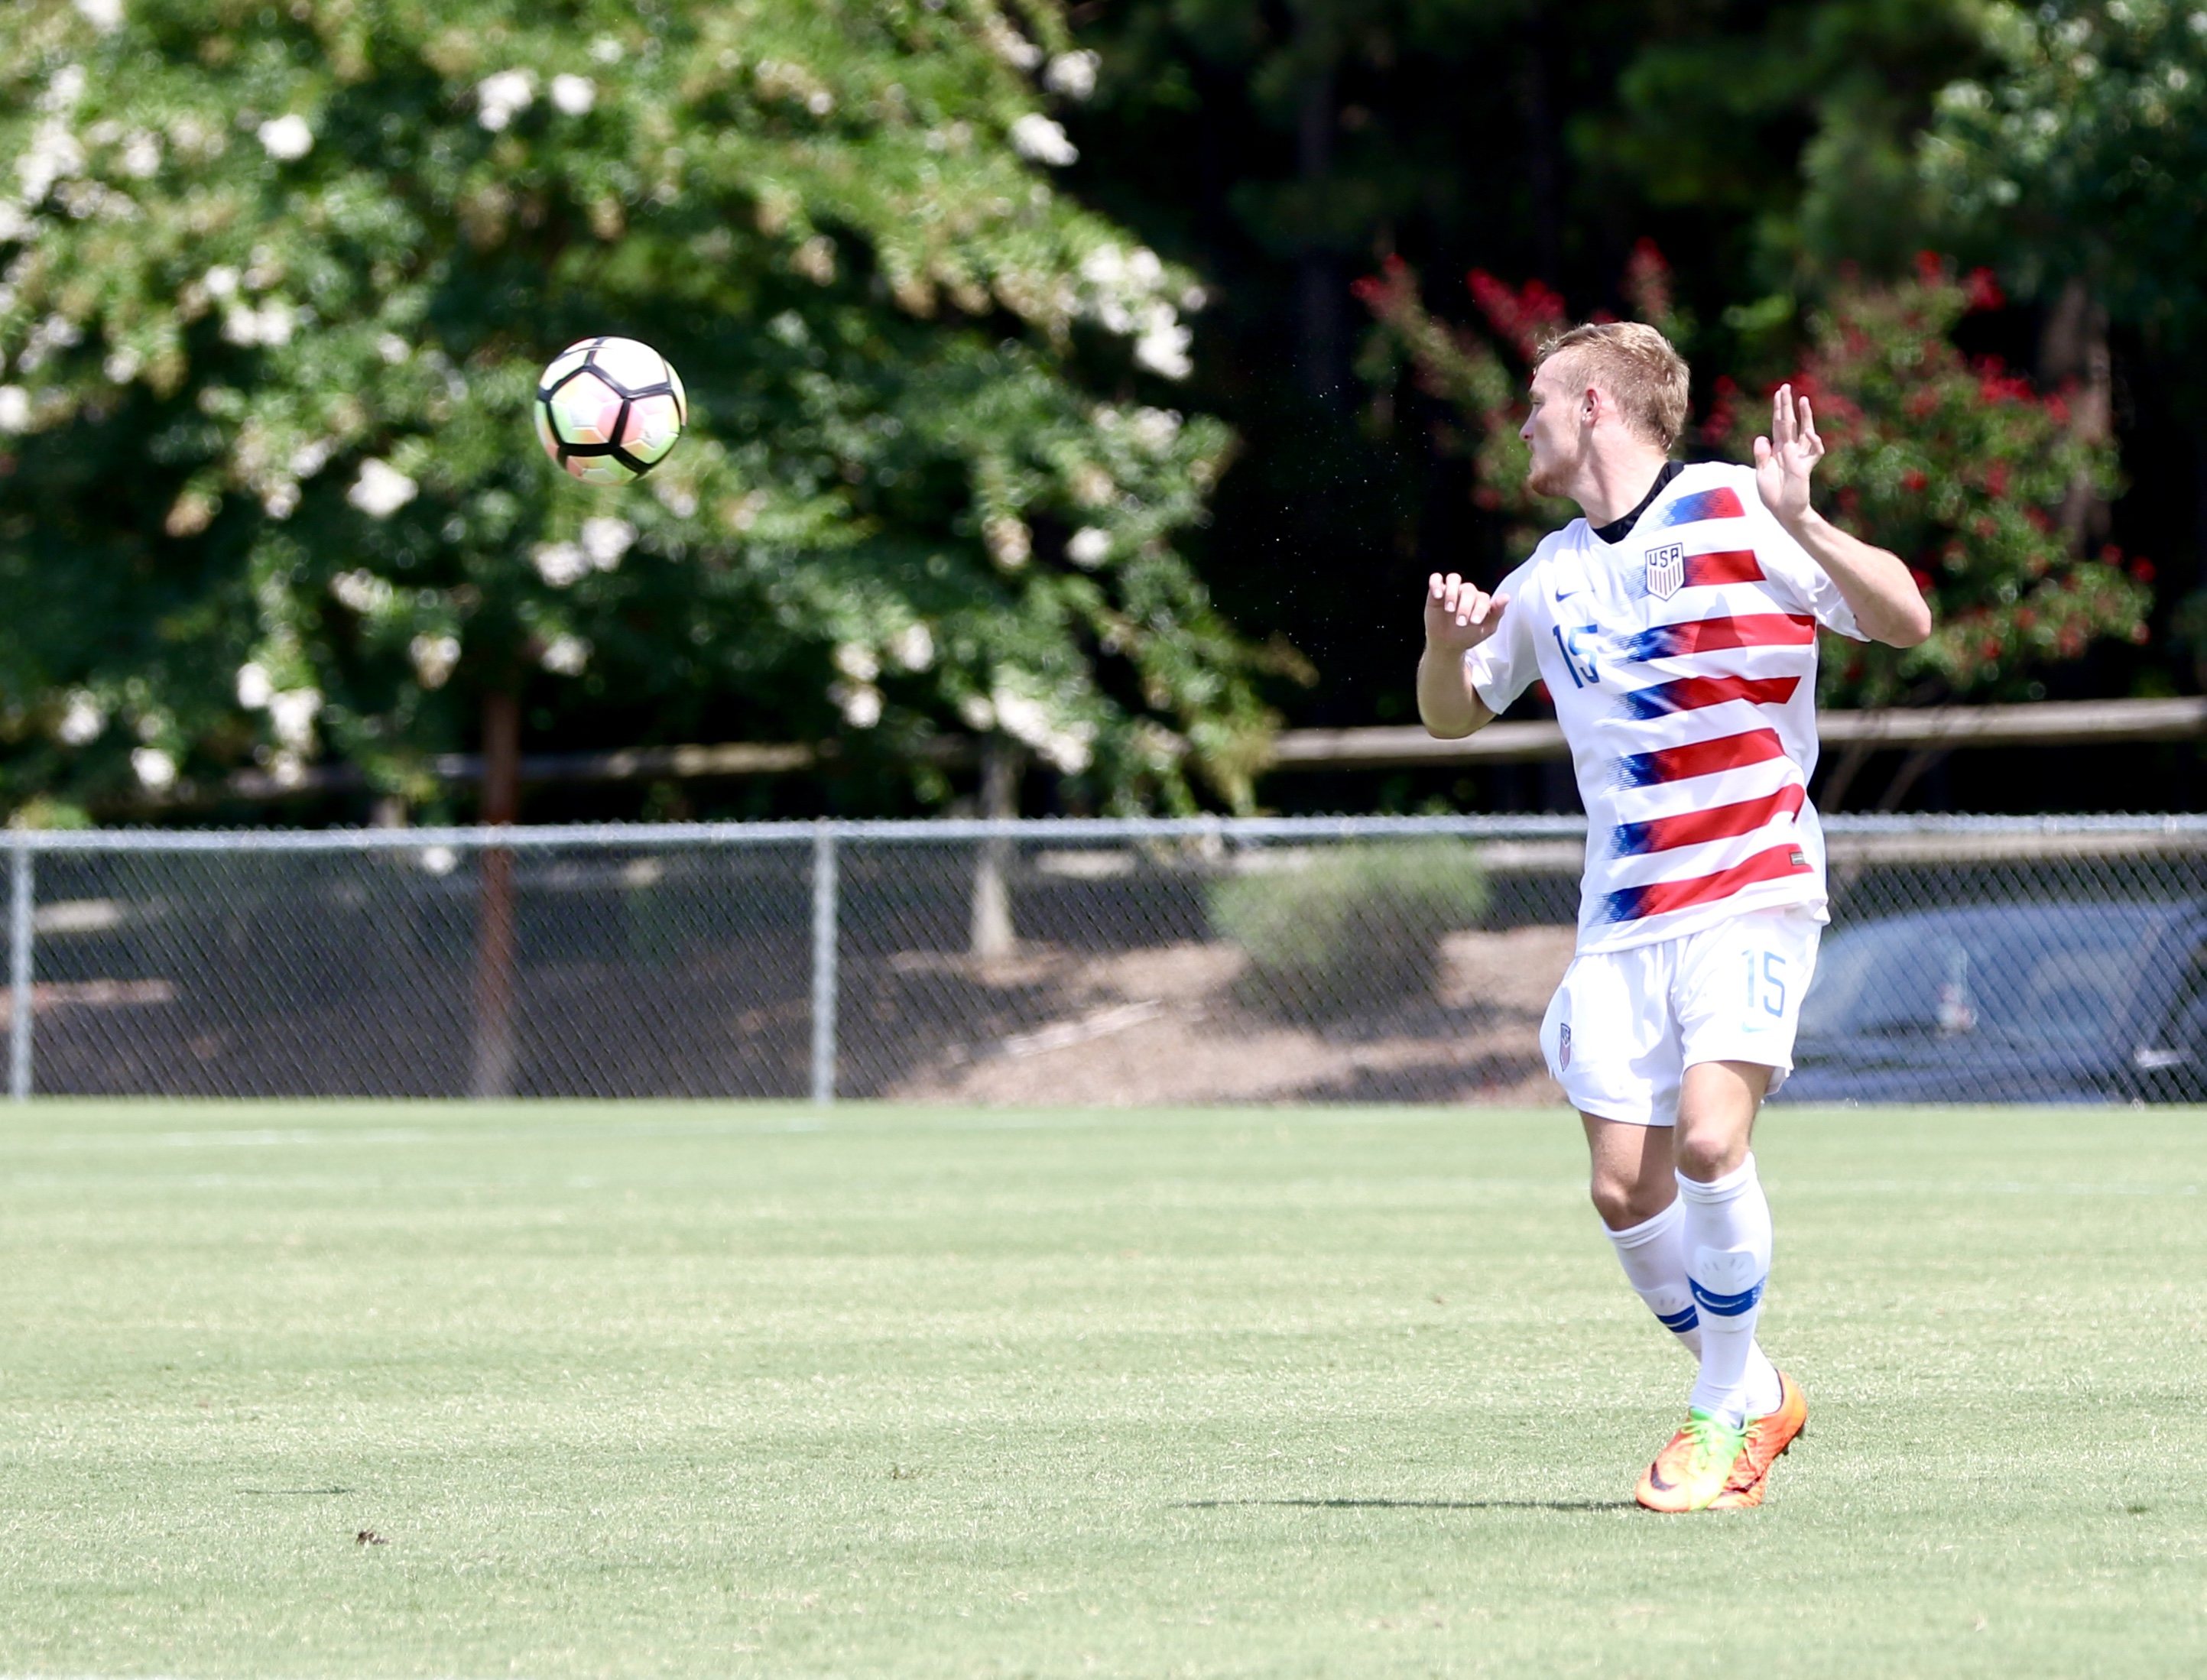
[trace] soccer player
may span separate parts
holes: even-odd
[[[1815,705],[1818,628],[1905,648],[1930,634],[1930,613],[1899,558],[1838,530],[1811,506],[1810,474],[1824,451],[1808,400],[1781,386],[1752,467],[1670,461],[1687,413],[1688,368],[1654,328],[1625,323],[1576,326],[1544,347],[1530,386],[1529,487],[1576,502],[1585,517],[1547,537],[1491,596],[1455,573],[1430,577],[1418,689],[1421,717],[1433,736],[1459,739],[1493,720],[1536,679],[1545,682],[1569,745],[1589,822],[1576,956],[1542,1025],[1545,1058],[1582,1117],[1592,1157],[1591,1195],[1632,1288],[1699,1363],[1684,1424],[1640,1479],[1638,1502],[1662,1512],[1759,1505],[1771,1466],[1806,1421],[1802,1390],[1761,1353],[1755,1330],[1773,1249],[1771,1218],[1749,1145],[1759,1103],[1784,1080],[1826,913],[1824,844],[1806,792],[1818,751]]]

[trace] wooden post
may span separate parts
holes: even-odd
[[[474,991],[475,1018],[470,1095],[478,1099],[500,1098],[513,1094],[517,1061],[514,1017],[516,936],[512,850],[504,846],[487,846],[479,858],[479,927]],[[515,694],[493,692],[485,697],[483,716],[483,774],[481,821],[487,825],[510,825],[517,817],[519,780],[519,702]]]

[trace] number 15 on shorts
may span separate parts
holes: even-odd
[[[1786,959],[1777,952],[1744,953],[1747,972],[1747,1011],[1751,1025],[1758,1013],[1779,1020],[1785,1017],[1788,988]]]

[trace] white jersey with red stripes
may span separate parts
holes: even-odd
[[[1822,917],[1826,897],[1824,845],[1806,790],[1818,755],[1815,705],[1818,626],[1864,639],[1839,589],[1761,502],[1751,468],[1711,463],[1681,470],[1618,543],[1602,541],[1582,518],[1552,535],[1495,591],[1510,598],[1496,634],[1465,655],[1468,674],[1484,703],[1498,715],[1537,679],[1545,681],[1570,750],[1589,823],[1577,945],[1586,954],[1684,936],[1749,911],[1801,905]]]

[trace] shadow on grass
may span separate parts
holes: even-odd
[[[268,1488],[240,1486],[233,1491],[242,1495],[262,1497],[326,1497],[347,1495],[354,1492],[352,1488],[338,1486],[308,1488]]]
[[[1638,1508],[1633,1500],[1594,1501],[1472,1500],[1467,1501],[1415,1500],[1377,1498],[1307,1498],[1227,1499],[1177,1502],[1171,1509],[1208,1510],[1238,1508],[1366,1509],[1387,1510],[1532,1510],[1568,1512],[1629,1510]]]

